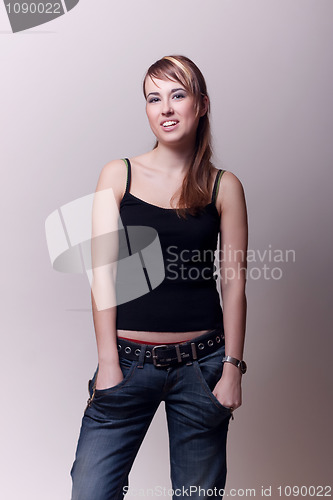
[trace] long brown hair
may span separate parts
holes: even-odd
[[[186,219],[186,213],[193,215],[197,215],[211,200],[211,192],[210,187],[214,169],[211,159],[212,154],[210,125],[209,116],[210,107],[208,103],[208,109],[205,115],[200,117],[196,135],[195,146],[188,171],[183,181],[179,202],[179,208],[175,208],[177,215]],[[206,84],[205,80],[200,70],[188,57],[177,55],[163,57],[150,66],[144,78],[143,85],[143,92],[146,99],[145,86],[146,78],[168,79],[178,82],[194,97],[195,103],[195,108],[197,115],[200,113],[203,99],[203,96],[208,96]],[[158,141],[156,141],[154,149],[158,146]]]

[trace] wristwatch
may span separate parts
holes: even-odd
[[[247,370],[247,366],[244,360],[239,360],[233,357],[229,356],[224,356],[222,360],[222,362],[228,362],[234,365],[239,368],[242,374],[245,374]]]

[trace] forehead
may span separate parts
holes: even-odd
[[[171,80],[167,78],[163,79],[155,78],[151,78],[149,75],[146,79],[145,83],[145,87],[146,95],[150,93],[151,92],[165,92],[163,91],[169,92],[173,89],[178,88],[185,88],[179,81],[175,80]]]

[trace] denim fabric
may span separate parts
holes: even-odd
[[[231,415],[230,410],[222,405],[212,393],[213,388],[221,376],[223,368],[222,359],[226,351],[223,344],[218,350],[188,365],[165,368],[158,368],[149,363],[144,363],[142,368],[138,367],[138,362],[120,358],[120,363],[125,378],[117,385],[108,389],[96,390],[91,405],[87,407],[84,413],[75,459],[71,472],[73,484],[72,500],[119,500],[124,498],[123,488],[128,485],[128,475],[137,453],[160,402],[165,401],[169,436],[171,481],[173,490],[197,486],[205,490],[214,489],[220,490],[224,488],[226,479],[226,445],[229,422]],[[202,490],[200,495],[192,492],[190,499],[223,498],[217,495],[204,496]],[[91,396],[97,369],[88,386]],[[173,499],[190,498],[186,494],[174,496]]]

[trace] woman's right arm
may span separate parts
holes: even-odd
[[[92,231],[91,246],[92,268],[91,294],[93,318],[96,338],[99,367],[96,382],[96,389],[103,389],[115,386],[124,378],[120,367],[117,347],[116,320],[117,309],[115,288],[119,242],[118,228],[119,206],[126,182],[126,168],[123,160],[114,160],[104,166],[99,177],[93,203],[92,216]]]

